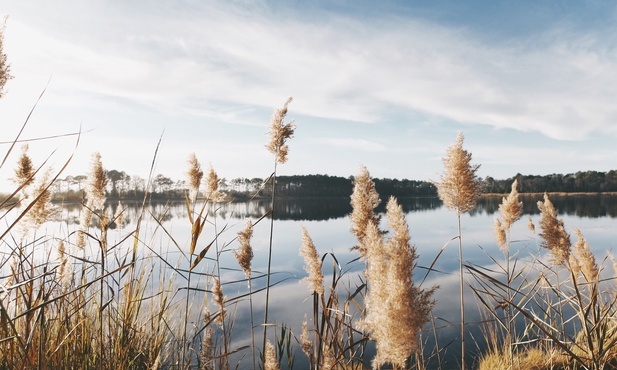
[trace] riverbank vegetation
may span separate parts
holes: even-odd
[[[574,194],[605,193],[617,193],[617,169],[606,172],[592,171],[580,171],[572,174],[528,175],[517,174],[510,178],[498,180],[488,176],[480,180],[482,194],[499,196],[507,192],[513,181],[517,181],[521,195],[550,193],[563,195]],[[184,195],[188,189],[187,181],[182,179],[174,180],[162,174],[157,175],[148,181],[137,175],[128,175],[125,171],[107,170],[109,181],[106,188],[108,200],[140,200],[147,194],[153,200],[176,200],[183,201]],[[280,199],[291,198],[348,198],[353,186],[353,176],[345,177],[316,174],[309,175],[278,176],[275,190]],[[414,197],[437,197],[437,189],[432,181],[383,178],[374,178],[376,189],[385,198],[392,196],[399,198]],[[264,199],[270,198],[272,189],[272,178],[242,178],[228,179],[222,178],[220,186],[230,200],[243,201],[257,197]],[[52,187],[52,202],[81,202],[84,198],[86,175],[69,175],[57,178]]]

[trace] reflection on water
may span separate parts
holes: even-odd
[[[363,264],[350,249],[357,242],[349,231],[351,225],[348,216],[352,210],[348,199],[340,198],[282,200],[276,203],[274,211],[273,262],[273,282],[277,284],[271,292],[271,316],[274,322],[289,325],[299,338],[301,324],[305,314],[311,315],[310,295],[300,281],[305,275],[302,258],[298,254],[302,226],[306,227],[320,254],[333,253],[341,265],[352,263],[348,266],[349,282],[351,288],[362,276]],[[424,267],[434,264],[434,270],[427,276],[426,286],[439,285],[436,295],[437,304],[434,311],[439,329],[438,340],[440,347],[452,342],[445,353],[449,356],[444,369],[456,367],[458,305],[458,257],[456,247],[450,240],[456,233],[456,221],[453,212],[446,210],[438,198],[401,198],[399,202],[407,214],[412,240],[420,255],[416,279],[421,280],[426,274]],[[196,253],[215,239],[218,244],[206,256],[212,257],[215,250],[220,247],[225,295],[231,298],[246,294],[248,287],[230,250],[238,247],[235,237],[244,224],[243,219],[257,220],[269,211],[270,205],[268,200],[257,200],[248,202],[220,204],[210,208],[210,221],[197,248]],[[617,248],[612,234],[617,225],[617,196],[595,195],[591,196],[552,196],[551,200],[562,217],[569,232],[579,226],[600,261],[610,249]],[[165,258],[169,264],[186,269],[189,262],[184,258],[190,239],[191,229],[186,206],[182,203],[151,203],[144,210],[144,220],[140,248],[141,253],[148,253],[150,248]],[[493,219],[498,211],[501,197],[483,197],[474,211],[462,219],[465,262],[485,266],[504,258],[493,238]],[[270,233],[269,221],[256,225],[253,239],[255,279],[253,289],[257,290],[265,286],[263,275],[267,265],[267,252]],[[538,245],[538,237],[528,229],[526,220],[521,220],[512,227],[512,254],[523,260],[544,253]],[[234,341],[238,346],[246,344],[250,334],[247,299],[237,301]],[[115,240],[121,240],[123,234],[131,230],[140,215],[141,205],[125,205],[124,225],[117,225]],[[468,289],[470,304],[466,310],[470,333],[480,337],[478,322],[482,319],[475,301]],[[543,196],[523,196],[524,212],[537,223],[539,212],[536,204]],[[61,215],[63,222],[75,229],[81,208],[77,206],[66,206]],[[264,295],[260,293],[254,296],[255,316],[258,323],[262,314]],[[187,282],[179,275],[177,283],[178,298],[187,291],[179,288]],[[212,272],[213,261],[207,259],[200,268],[205,272]],[[303,358],[301,351],[296,349],[297,368],[302,368]],[[191,289],[208,289],[204,282],[192,283]],[[169,267],[164,265],[156,273],[163,275],[170,272]],[[249,364],[246,353],[241,353],[238,358],[245,358],[242,364]],[[383,212],[386,203],[383,199],[378,212]],[[201,297],[196,294],[195,302],[201,302]],[[200,318],[193,318],[193,323],[198,323]],[[113,213],[118,205],[112,203]],[[160,278],[153,275],[153,282]]]
[[[346,217],[351,213],[351,206],[348,198],[331,198],[285,199],[276,201],[273,213],[275,220],[315,221],[335,219]],[[551,195],[550,198],[560,215],[568,215],[582,217],[595,218],[607,216],[613,218],[617,217],[617,196],[613,195],[599,194],[595,195],[571,195],[563,196]],[[250,201],[219,204],[211,208],[211,213],[224,220],[231,219],[243,219],[247,218],[258,219],[268,212],[270,208],[270,201],[261,199]],[[183,203],[149,203],[145,209],[148,214],[162,222],[170,220],[174,218],[181,219],[189,217]],[[398,201],[405,213],[436,210],[443,206],[441,200],[435,197],[416,197],[412,198],[400,198]],[[502,200],[501,196],[484,196],[479,200],[475,209],[470,212],[470,216],[483,215],[491,216],[499,211],[499,206]],[[536,202],[543,200],[543,195],[524,195],[520,197],[523,202],[523,214],[530,215],[536,215],[540,213]],[[65,211],[61,218],[70,223],[79,223],[78,215],[81,209],[80,204],[66,204],[62,206]],[[142,204],[131,203],[122,205],[125,209],[125,220],[129,223],[137,217]],[[382,200],[376,211],[385,212],[385,200]],[[119,203],[110,203],[112,213],[116,212]]]

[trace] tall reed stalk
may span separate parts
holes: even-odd
[[[481,182],[476,173],[480,166],[471,164],[472,157],[471,153],[463,149],[463,145],[464,137],[462,133],[458,132],[455,142],[449,147],[446,156],[443,158],[444,170],[439,182],[435,183],[437,187],[439,197],[444,203],[446,207],[455,211],[457,219],[459,258],[460,300],[460,309],[461,323],[460,327],[461,343],[461,369],[465,370],[466,366],[465,357],[466,353],[465,346],[465,312],[464,289],[463,258],[461,222],[461,215],[474,209],[478,198],[481,193]]]
[[[510,263],[511,225],[521,217],[523,205],[519,200],[517,188],[517,179],[512,183],[510,194],[502,199],[499,209],[502,221],[495,217],[494,229],[496,238],[501,250],[505,256],[505,267],[506,281],[508,286],[507,291],[507,300],[504,304],[504,310],[506,314],[507,346],[508,351],[512,353],[514,343],[516,335],[515,330],[515,326],[513,320],[512,309],[509,303],[513,300],[511,287],[512,281],[512,273]],[[514,355],[509,357],[513,359]]]
[[[266,354],[266,348],[268,321],[269,304],[271,273],[274,221],[274,214],[276,195],[277,164],[284,164],[287,160],[288,149],[287,140],[293,136],[295,129],[295,124],[293,120],[285,124],[284,121],[288,109],[288,105],[292,100],[291,96],[285,103],[282,108],[276,110],[272,118],[270,125],[269,137],[270,139],[267,148],[274,156],[274,169],[271,176],[272,186],[271,202],[270,227],[268,254],[265,306],[263,332],[262,353]]]

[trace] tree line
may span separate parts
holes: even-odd
[[[528,175],[517,174],[510,178],[499,180],[489,176],[482,180],[484,193],[506,194],[510,191],[512,182],[518,179],[518,192],[523,193],[542,193],[547,192],[584,193],[617,192],[617,170],[612,170],[607,172],[591,171],[580,171],[572,174]],[[107,174],[108,180],[108,199],[143,199],[147,191],[153,199],[184,199],[187,187],[185,180],[174,180],[162,174],[158,174],[149,181],[138,176],[132,176],[123,171],[109,170]],[[280,198],[336,198],[349,197],[353,189],[353,176],[346,177],[323,175],[295,175],[291,176],[278,176],[275,192]],[[433,182],[417,180],[381,178],[373,179],[377,191],[384,200],[391,195],[398,198],[411,197],[437,197],[437,190]],[[230,199],[243,200],[251,198],[270,197],[272,193],[272,179],[252,178],[238,178],[229,180],[222,178],[220,188],[229,195]],[[87,181],[87,176],[79,175],[58,179],[54,184],[54,199],[83,199],[83,189]]]

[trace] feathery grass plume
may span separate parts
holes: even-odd
[[[299,251],[304,258],[305,264],[305,271],[310,275],[302,280],[309,282],[308,283],[309,289],[320,295],[324,295],[323,280],[323,274],[321,269],[322,265],[320,256],[315,247],[304,225],[302,228],[302,245]]]
[[[476,173],[480,166],[471,164],[472,154],[463,148],[464,135],[459,131],[455,141],[449,148],[447,154],[443,159],[444,168],[444,172],[441,176],[441,181],[435,184],[437,187],[439,197],[449,209],[454,209],[459,214],[467,212],[475,208],[477,200],[481,193],[481,182]]]
[[[352,212],[350,216],[352,225],[351,228],[352,233],[357,237],[359,244],[351,249],[357,249],[362,257],[366,256],[366,249],[364,245],[364,239],[366,235],[367,227],[370,222],[378,226],[381,218],[375,214],[374,209],[378,206],[381,201],[378,194],[375,189],[375,185],[371,178],[370,174],[365,166],[360,166],[360,172],[354,178],[354,185],[353,192],[351,196],[351,200]]]
[[[29,149],[29,145],[27,143],[22,145],[21,150],[21,154],[17,162],[17,167],[15,171],[15,178],[12,180],[15,184],[21,187],[26,188],[34,182],[34,176],[35,172],[33,163],[28,153]]]
[[[309,338],[308,327],[307,319],[306,314],[302,323],[302,329],[300,342],[302,351],[303,351],[310,360],[310,364],[311,363],[313,362],[312,357],[313,345]]]
[[[508,196],[503,198],[501,203],[499,209],[503,223],[503,227],[507,230],[509,230],[512,224],[518,220],[521,216],[523,207],[523,203],[519,201],[519,194],[517,188],[518,181],[515,179],[511,186],[511,191]]]
[[[213,331],[211,325],[211,315],[207,307],[207,304],[204,304],[204,321],[205,327],[203,331],[203,335],[199,355],[199,359],[201,363],[200,370],[214,370],[214,352],[215,350],[213,340]]]
[[[4,88],[6,84],[12,77],[10,74],[10,66],[7,61],[7,57],[3,50],[4,44],[4,35],[6,24],[7,17],[6,15],[0,28],[0,98],[4,97],[5,91],[4,93]]]
[[[190,199],[194,199],[197,197],[201,183],[204,173],[198,160],[195,153],[190,153],[188,161],[189,165],[189,169],[187,173],[188,179],[189,188],[190,196],[189,194]]]
[[[503,223],[497,218],[495,218],[494,227],[495,236],[501,251],[505,254],[505,270],[507,285],[507,298],[506,302],[510,302],[512,299],[510,284],[512,280],[511,276],[510,261],[510,237],[511,227],[513,223],[520,219],[522,213],[523,203],[519,201],[519,197],[517,189],[518,180],[514,180],[511,187],[511,191],[507,197],[503,197],[499,209]],[[512,314],[510,310],[505,310],[505,317],[504,322],[506,323],[507,331],[506,343],[504,343],[505,350],[516,350],[510,344],[514,342],[516,337],[515,330],[516,329],[513,323]],[[508,356],[512,359],[515,355],[511,352]]]
[[[369,291],[366,301],[367,314],[364,323],[368,330],[372,339],[376,341],[377,353],[372,366],[376,368],[386,363],[390,363],[399,368],[404,368],[406,359],[418,349],[417,333],[428,320],[434,303],[432,296],[436,288],[428,289],[421,289],[413,283],[413,270],[418,257],[415,248],[410,243],[409,229],[403,212],[395,198],[391,197],[387,204],[386,218],[393,234],[384,242],[376,226],[372,222],[368,224],[365,242],[367,246],[367,278],[369,285]]]
[[[580,265],[580,269],[587,282],[596,282],[598,278],[599,274],[599,270],[594,256],[591,252],[588,244],[579,228],[575,228],[575,233],[577,236],[577,241],[575,244],[574,249],[576,253],[578,258],[577,258]]]
[[[267,341],[265,346],[264,361],[264,370],[279,370],[280,368],[276,358],[276,355],[274,347],[270,341]]]
[[[51,170],[47,169],[42,176],[37,182],[32,195],[36,199],[26,216],[27,217],[26,224],[31,227],[37,228],[50,219],[54,215],[58,213],[59,209],[51,203],[51,199],[52,195],[49,189],[49,181],[51,174]]]
[[[530,215],[528,215],[528,229],[534,233],[535,235],[535,226],[532,219]]]
[[[98,211],[100,212],[101,222],[103,217],[102,211],[106,200],[106,187],[108,179],[107,180],[106,172],[103,167],[100,153],[95,151],[92,155],[92,161],[87,183],[85,190],[86,196],[86,205],[82,210],[80,217],[80,227],[77,235],[76,245],[80,248],[85,248],[86,236],[94,212]]]
[[[542,231],[539,235],[543,239],[540,244],[544,248],[548,249],[551,252],[553,264],[557,265],[561,265],[569,260],[571,249],[571,243],[569,234],[565,230],[564,224],[562,220],[558,219],[558,214],[547,194],[545,192],[544,197],[544,201],[538,201],[538,207],[541,212],[541,217],[539,223],[539,225]]]
[[[65,244],[63,240],[59,240],[57,247],[58,255],[58,281],[61,288],[61,293],[65,293],[67,291],[70,280],[71,275],[70,266],[66,250]]]
[[[498,218],[494,217],[494,231],[497,242],[500,247],[501,251],[506,251],[508,249],[508,245],[507,241],[506,234],[504,227]]]
[[[206,182],[206,186],[205,193],[208,199],[212,202],[218,202],[224,199],[224,192],[219,191],[219,187],[220,179],[214,169],[210,166],[205,182]]]
[[[245,228],[238,233],[238,240],[240,244],[240,248],[238,250],[234,250],[233,252],[238,263],[244,271],[246,277],[250,279],[251,271],[251,264],[253,257],[253,252],[251,244],[251,240],[253,233],[253,225],[251,220],[247,220]]]
[[[226,311],[225,306],[226,298],[223,294],[222,287],[218,278],[213,278],[213,286],[212,290],[214,301],[219,308],[219,314],[216,318],[216,323],[222,326],[224,322],[225,318]]]
[[[88,175],[88,182],[86,190],[88,205],[94,210],[103,210],[106,197],[106,187],[108,180],[101,160],[101,156],[99,152],[92,153],[92,161],[90,173]]]
[[[287,113],[288,108],[288,104],[292,101],[292,97],[289,97],[282,108],[276,110],[273,115],[270,125],[269,135],[270,139],[267,148],[271,153],[275,155],[275,161],[280,164],[287,162],[288,146],[285,142],[293,136],[296,127],[293,120],[286,124],[283,122]]]

